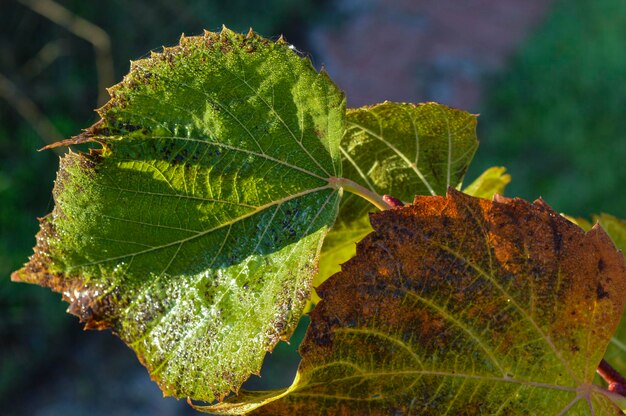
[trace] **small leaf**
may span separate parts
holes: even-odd
[[[347,114],[347,130],[341,142],[341,151],[344,162],[343,176],[358,183],[379,195],[388,194],[401,200],[408,201],[415,195],[444,195],[448,186],[459,187],[478,145],[476,134],[476,116],[435,103],[413,104],[385,102],[374,106],[349,110]],[[343,198],[338,219],[325,242],[322,252],[320,273],[315,277],[314,286],[321,284],[328,277],[339,270],[339,265],[352,257],[355,252],[355,244],[371,231],[367,214],[373,207],[357,195],[349,194]]]
[[[357,255],[319,288],[322,300],[311,314],[311,325],[301,348],[303,359],[299,371],[299,381],[291,393],[260,408],[257,413],[272,415],[315,414],[361,414],[378,415],[401,414],[442,415],[526,414],[549,415],[578,414],[598,415],[621,414],[608,392],[592,383],[596,370],[622,312],[626,295],[626,268],[623,257],[600,226],[586,233],[553,211],[541,200],[531,204],[519,199],[498,198],[494,201],[471,197],[451,189],[446,197],[415,197],[414,205],[372,214],[374,231],[358,244]]]
[[[463,192],[470,195],[487,199],[492,199],[496,194],[503,195],[506,185],[508,185],[511,180],[511,176],[505,173],[507,168],[501,167],[491,167],[484,172],[473,182],[464,189]]]
[[[84,320],[87,328],[112,328],[135,352],[166,394],[211,402],[237,390],[251,373],[258,373],[264,356],[281,339],[289,339],[306,303],[323,238],[336,216],[339,197],[327,178],[342,174],[338,143],[343,133],[344,97],[324,73],[318,74],[307,60],[302,59],[284,43],[273,43],[252,33],[244,37],[225,28],[220,34],[208,32],[199,37],[182,37],[180,45],[134,63],[124,81],[111,89],[112,100],[98,111],[102,119],[79,137],[62,144],[96,141],[103,147],[88,154],[70,153],[62,159],[54,191],[55,209],[42,220],[34,255],[26,266],[12,276],[14,280],[37,283],[61,293],[70,304],[69,311]]]

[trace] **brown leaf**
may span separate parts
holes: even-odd
[[[416,197],[413,205],[371,215],[374,231],[358,244],[357,255],[319,289],[322,301],[312,313],[311,326],[300,350],[303,356],[297,388],[258,410],[262,414],[425,414],[430,415],[455,414],[620,414],[606,390],[592,384],[597,367],[620,318],[626,296],[626,270],[622,256],[599,225],[587,233],[554,212],[543,200],[532,204],[519,199],[498,198],[492,201],[472,197],[450,189],[446,197]]]

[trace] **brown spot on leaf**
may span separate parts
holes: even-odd
[[[60,293],[65,301],[69,303],[68,312],[78,317],[85,325],[85,329],[103,329],[112,327],[112,317],[117,306],[111,300],[112,293],[106,293],[103,289],[87,283],[79,276],[70,277],[50,270],[51,263],[49,242],[56,237],[56,231],[51,221],[52,213],[40,220],[40,231],[36,234],[37,244],[34,249],[34,253],[30,258],[28,263],[21,269],[15,272],[11,276],[12,281],[31,283],[50,288],[54,292]]]
[[[601,283],[598,283],[596,290],[597,298],[599,300],[606,298],[609,296],[609,293],[605,291]]]

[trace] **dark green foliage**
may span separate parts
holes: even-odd
[[[7,129],[0,125],[0,273],[3,277],[0,281],[0,368],[0,399],[11,387],[25,381],[25,370],[36,356],[41,356],[55,344],[53,337],[63,327],[66,320],[62,313],[65,307],[56,296],[40,291],[34,291],[21,285],[12,284],[7,277],[13,269],[23,263],[23,256],[29,253],[33,244],[33,234],[37,229],[36,217],[45,214],[50,197],[51,181],[41,181],[41,177],[46,176],[52,177],[56,169],[56,159],[53,153],[34,153],[33,150],[40,145],[40,139],[29,129],[24,126],[16,133],[20,135],[21,141],[11,141]]]
[[[504,162],[514,180],[508,189],[509,193],[532,199],[540,195],[550,202],[556,209],[575,215],[585,215],[590,212],[610,212],[620,217],[626,216],[626,194],[622,190],[626,177],[626,169],[621,169],[626,152],[626,61],[624,57],[626,33],[626,3],[619,0],[570,0],[557,2],[550,18],[530,39],[511,64],[511,68],[490,87],[492,91],[479,124],[483,127],[481,149],[469,175],[473,176],[496,161]]]

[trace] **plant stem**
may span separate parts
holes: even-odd
[[[392,207],[403,207],[404,203],[398,199],[392,196],[384,194],[382,198],[386,203]]]
[[[392,208],[387,202],[385,202],[381,196],[362,186],[351,180],[346,178],[331,177],[327,179],[331,186],[338,189],[342,188],[347,191],[363,198],[375,206],[380,210],[386,210]]]
[[[597,372],[608,384],[608,390],[626,397],[626,379],[606,361],[602,359],[598,367]]]

